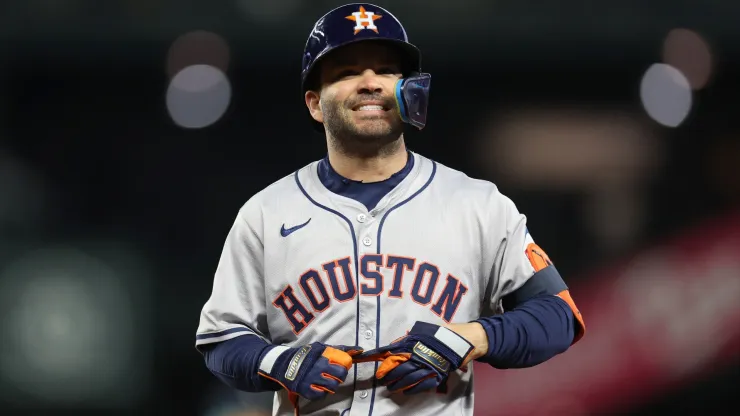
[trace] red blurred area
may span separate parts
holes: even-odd
[[[587,328],[585,337],[564,354],[533,369],[499,370],[476,364],[476,415],[582,415],[623,413],[650,398],[687,384],[726,365],[737,363],[740,353],[740,213],[710,221],[636,255],[621,264],[594,271],[592,283],[570,289],[584,316]]]

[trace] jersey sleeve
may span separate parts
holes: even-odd
[[[528,229],[526,216],[519,211],[514,203],[507,197],[499,193],[498,197],[497,206],[494,210],[499,218],[495,223],[505,222],[505,235],[500,237],[499,242],[498,252],[492,278],[495,283],[492,295],[490,309],[502,312],[513,309],[524,302],[537,296],[548,295],[556,296],[566,302],[572,311],[578,325],[573,343],[577,341],[584,335],[585,327],[582,317],[570,294],[569,290],[552,261],[546,253],[535,241]]]
[[[215,273],[211,295],[201,310],[199,325],[196,334],[196,348],[201,352],[204,345],[220,342],[244,335],[255,335],[269,342],[269,332],[267,326],[264,287],[263,259],[264,253],[262,238],[262,218],[260,207],[251,199],[238,213],[228,234]]]

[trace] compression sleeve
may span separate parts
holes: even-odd
[[[258,370],[261,361],[264,356],[273,346],[257,336],[245,335],[214,344],[203,345],[202,350],[207,368],[221,381],[227,385],[238,390],[249,392],[276,391],[282,389],[279,384],[259,375]]]
[[[489,349],[487,354],[476,361],[487,363],[496,368],[503,369],[531,367],[546,361],[568,349],[573,342],[578,323],[569,304],[558,296],[548,295],[541,295],[525,301],[513,309],[502,314],[481,318],[475,321],[482,325],[488,337]]]

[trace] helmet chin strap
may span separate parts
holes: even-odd
[[[400,79],[396,82],[394,94],[398,111],[400,116],[403,121],[414,126],[420,130],[424,128],[426,124],[431,75],[427,73],[421,73],[415,72],[406,78]]]

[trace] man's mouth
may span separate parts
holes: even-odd
[[[374,102],[370,103],[362,103],[352,108],[353,111],[386,111],[389,109],[381,102]]]

